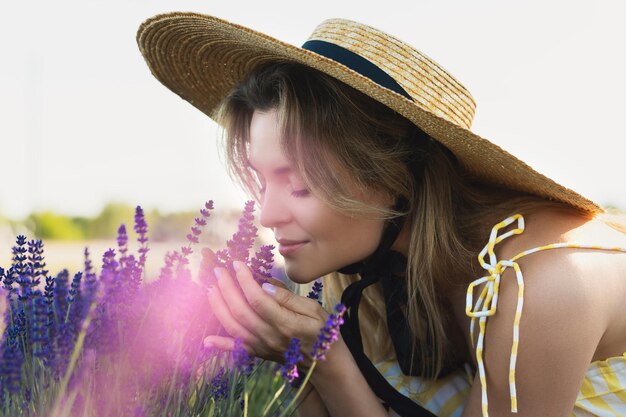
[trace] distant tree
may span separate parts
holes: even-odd
[[[27,218],[27,222],[34,226],[33,232],[38,239],[73,240],[85,239],[85,232],[81,227],[66,216],[57,214],[52,212],[42,212],[40,213],[33,213]]]

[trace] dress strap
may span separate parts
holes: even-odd
[[[546,245],[524,251],[507,260],[498,260],[494,250],[495,246],[505,239],[523,233],[525,226],[524,219],[521,214],[516,214],[498,223],[492,229],[488,243],[478,255],[478,260],[482,268],[487,271],[488,275],[477,279],[469,284],[466,297],[466,314],[471,317],[470,330],[471,343],[475,348],[481,386],[482,412],[483,417],[488,417],[488,409],[487,386],[483,355],[484,342],[487,318],[496,314],[501,276],[507,268],[514,268],[518,289],[517,305],[513,325],[513,342],[511,351],[509,371],[509,380],[511,407],[511,413],[517,413],[517,401],[515,377],[515,371],[519,339],[519,325],[523,309],[524,281],[520,267],[516,261],[525,256],[544,250],[562,248],[574,248],[604,250],[626,252],[626,248],[570,243],[558,243]],[[478,319],[479,327],[478,340],[474,341],[473,333],[476,319]],[[515,228],[503,234],[499,234],[501,230],[514,223],[518,222]],[[474,292],[477,287],[484,284],[483,288],[474,302]],[[487,255],[488,260],[484,260]]]

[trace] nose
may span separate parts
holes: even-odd
[[[261,204],[260,208],[259,221],[262,226],[268,228],[272,228],[289,221],[291,216],[288,207],[285,203],[284,199],[279,190],[268,185],[264,194],[261,198]]]

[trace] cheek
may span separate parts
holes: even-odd
[[[319,250],[323,252],[325,256],[336,261],[338,269],[342,267],[354,262],[360,261],[373,253],[378,246],[382,235],[383,221],[368,221],[360,219],[352,219],[348,217],[344,217],[331,222],[329,218],[323,225],[323,228],[318,235],[319,239],[315,242]]]
[[[350,224],[346,224],[343,229],[336,228],[338,235],[337,237],[342,243],[344,253],[350,253],[352,258],[359,258],[354,260],[356,261],[366,257],[373,253],[378,246],[382,233],[382,223],[361,221]]]

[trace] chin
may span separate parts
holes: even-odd
[[[286,267],[285,272],[288,278],[293,282],[299,284],[307,284],[312,282],[326,274],[315,275],[311,275],[311,273],[305,273],[304,271],[300,271],[292,268]]]

